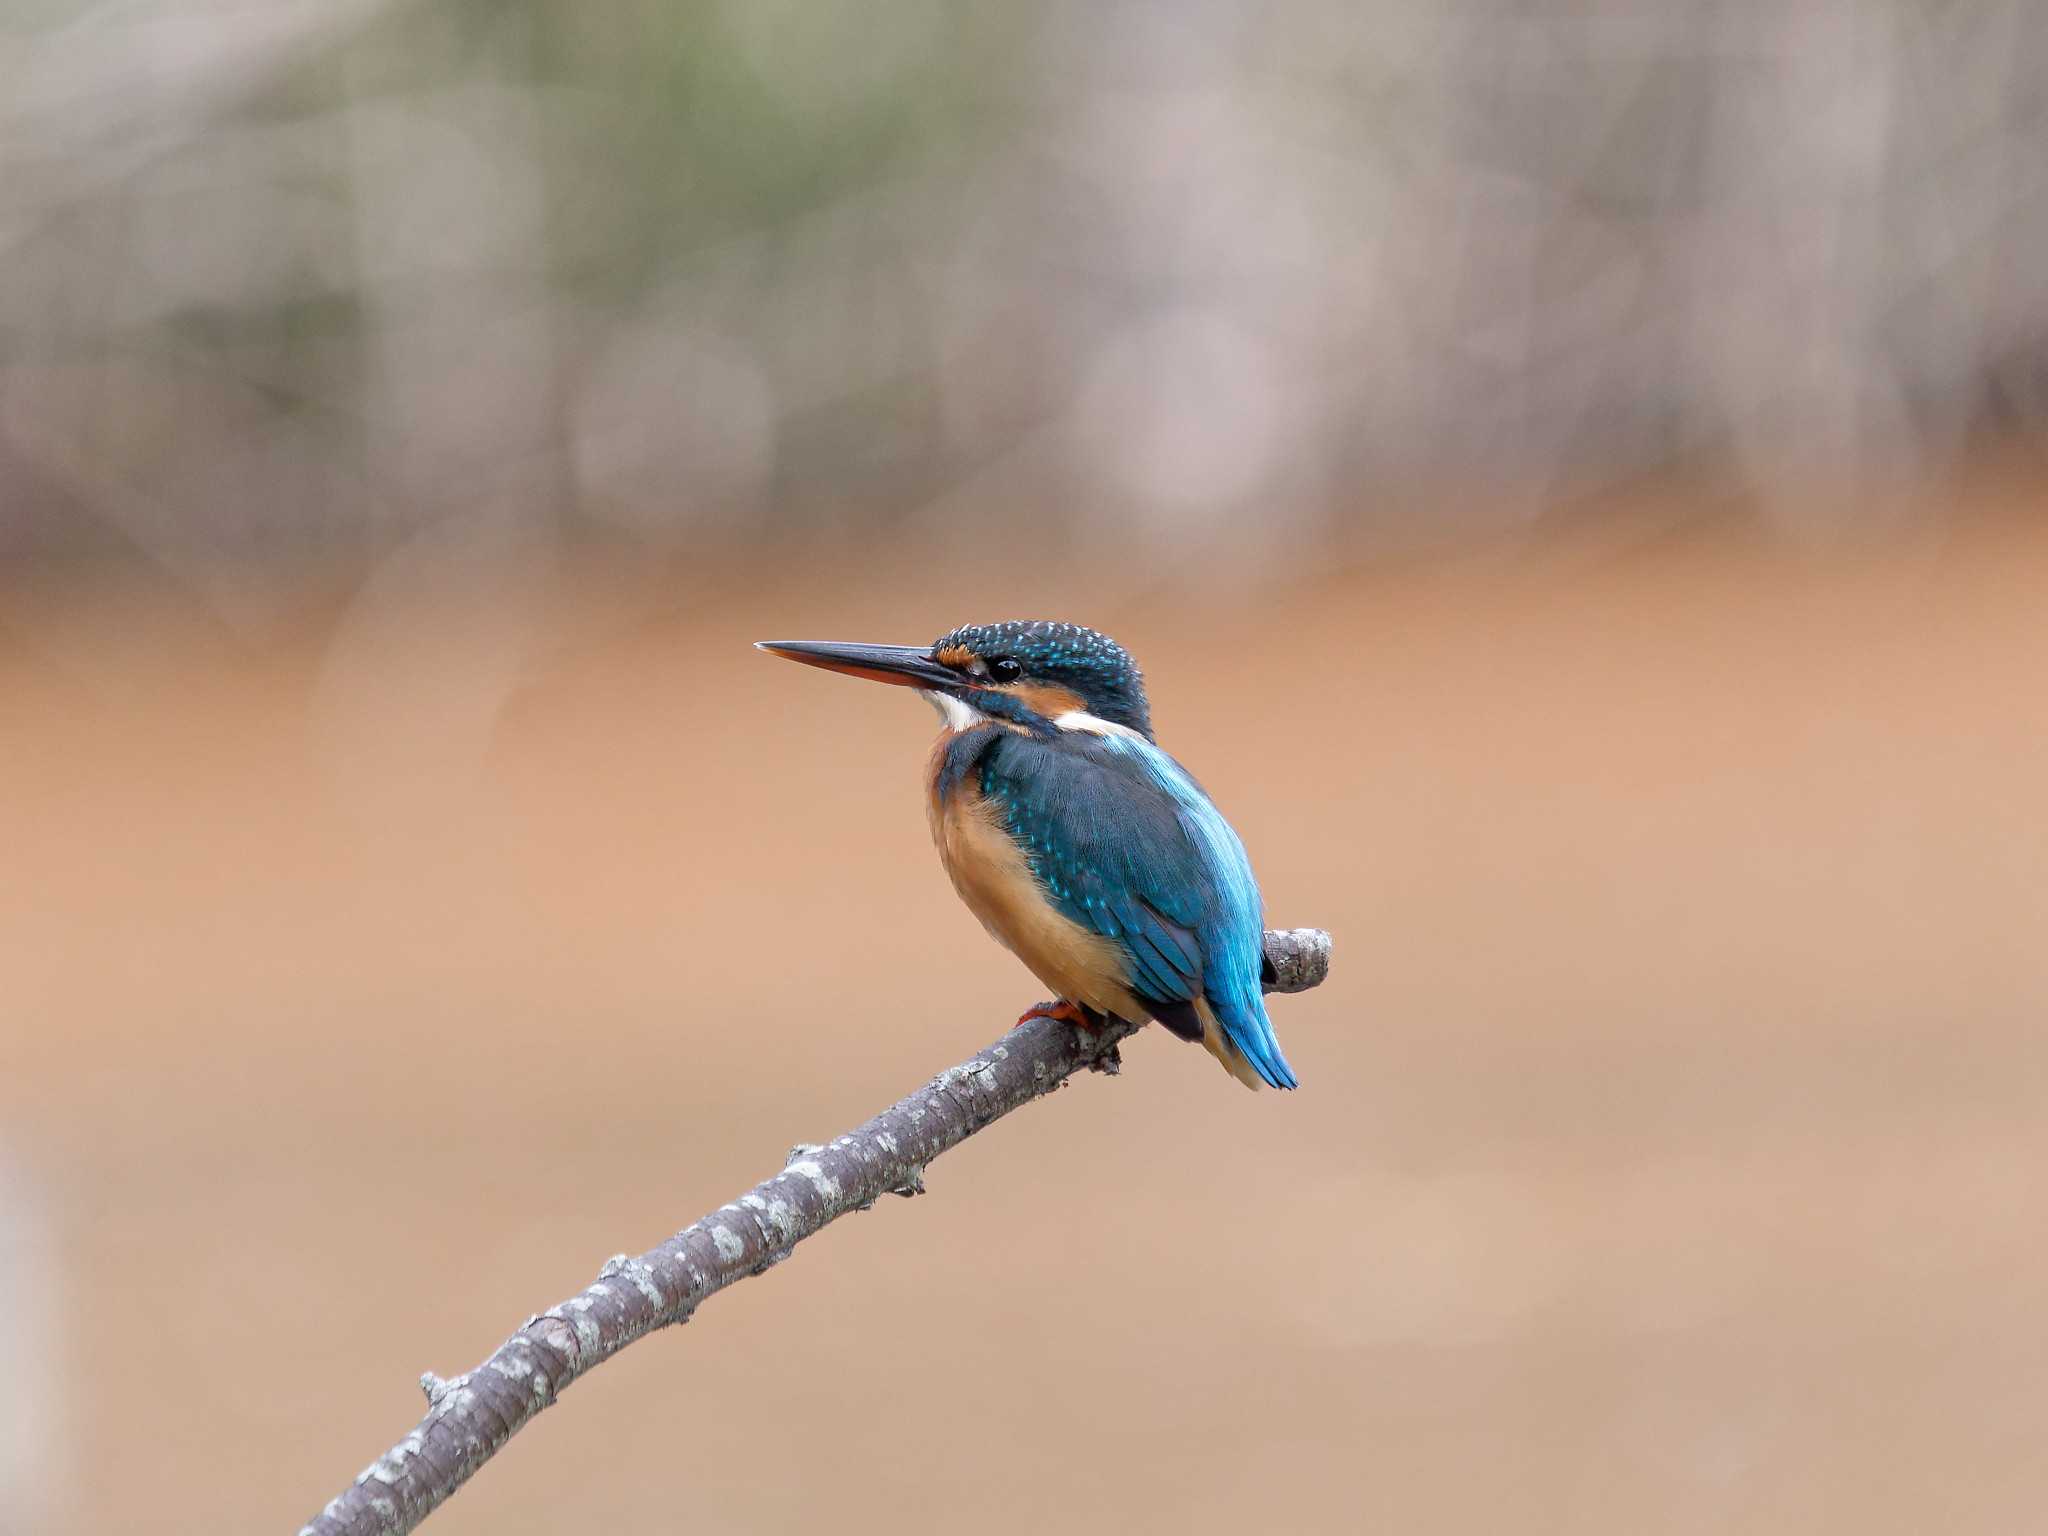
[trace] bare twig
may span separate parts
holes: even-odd
[[[854,1131],[822,1146],[799,1145],[782,1171],[639,1257],[614,1256],[580,1294],[530,1319],[478,1367],[449,1381],[427,1372],[420,1381],[430,1407],[418,1425],[302,1529],[301,1536],[385,1536],[411,1530],[576,1378],[632,1341],[661,1326],[686,1321],[708,1296],[787,1257],[796,1245],[848,1211],[868,1209],[882,1194],[921,1194],[923,1169],[931,1160],[1013,1109],[1049,1092],[1082,1069],[1116,1071],[1118,1042],[1131,1032],[1121,1024],[1091,1033],[1057,1020],[1035,1016]],[[1328,971],[1330,939],[1319,930],[1299,929],[1266,934],[1267,990],[1302,991],[1321,983]]]

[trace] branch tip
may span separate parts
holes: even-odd
[[[1268,931],[1264,944],[1265,976],[1261,979],[1267,991],[1294,993],[1314,988],[1327,978],[1331,961],[1331,937],[1326,931],[1310,928]]]

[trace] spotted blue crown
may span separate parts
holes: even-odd
[[[1083,699],[1088,713],[1154,739],[1149,706],[1140,667],[1122,645],[1098,631],[1072,623],[1038,620],[962,625],[935,641],[934,652],[962,646],[987,661],[1007,656],[1020,664],[1026,676],[1067,687]]]

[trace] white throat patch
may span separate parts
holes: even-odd
[[[922,697],[936,709],[945,728],[954,733],[962,732],[986,721],[989,717],[965,702],[950,695],[931,690],[919,690]]]

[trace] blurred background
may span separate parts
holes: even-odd
[[[1133,1530],[2013,1531],[2039,1519],[2048,1247],[2048,831],[2048,16],[2027,0],[972,4],[16,1],[0,19],[0,1324],[0,1533],[54,1536],[202,1523],[294,1528],[418,1417],[417,1373],[466,1369],[519,1321],[992,1038],[1038,991],[957,905],[927,845],[917,779],[932,720],[908,697],[778,665],[745,647],[763,636],[925,640],[964,620],[1061,616],[1113,632],[1148,666],[1160,731],[1246,835],[1276,923],[1334,931],[1333,981],[1273,1010],[1305,1089],[1253,1097],[1164,1037],[946,1158],[925,1200],[859,1215],[579,1386],[434,1519],[433,1530],[522,1532],[677,1519],[727,1530]]]

